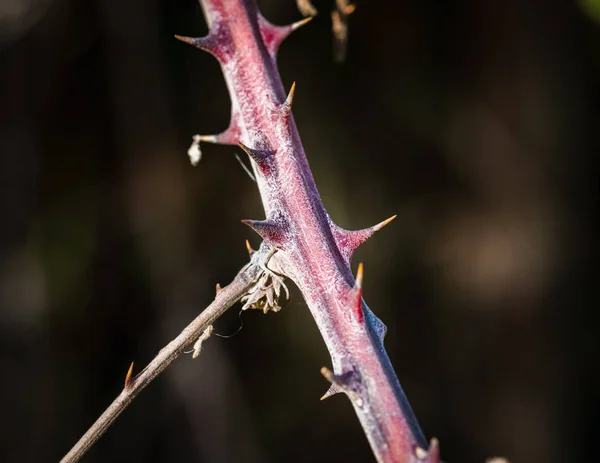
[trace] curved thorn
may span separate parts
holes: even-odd
[[[245,245],[246,243],[246,248],[248,252],[249,255],[252,255],[255,251],[251,246],[248,240],[246,240]]]
[[[125,389],[127,389],[131,387],[132,377],[134,362],[132,362],[130,366],[126,375],[125,382],[125,386],[124,384]]]
[[[220,290],[221,291],[222,288],[218,282],[216,285],[216,292],[217,294]]]

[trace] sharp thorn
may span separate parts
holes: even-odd
[[[239,143],[238,141],[238,146],[245,152],[248,154],[248,155],[253,156],[252,152],[253,150],[247,146],[245,145],[240,141]]]
[[[326,392],[320,399],[322,401],[336,394],[343,392],[343,391],[339,386],[335,384],[332,384]]]
[[[255,251],[251,246],[248,240],[246,240],[245,245],[246,243],[246,248],[248,252],[249,255],[252,255]]]
[[[198,136],[198,141],[213,143],[217,143],[218,141],[218,139],[216,135],[200,135],[202,136]]]
[[[393,215],[393,216],[389,218],[374,226],[373,228],[375,231],[379,231],[380,230],[387,225],[393,221],[397,216],[398,215]]]
[[[222,288],[218,282],[216,285],[216,293],[217,293],[222,290]]]
[[[294,31],[310,22],[314,17],[315,16],[310,16],[303,19],[292,24],[291,25],[291,30]]]
[[[177,35],[173,36],[179,40],[183,42],[203,50],[213,53],[213,47],[212,40],[207,37],[198,38],[188,37]]]
[[[291,109],[294,97],[296,85],[296,82],[294,81],[291,87],[287,97],[284,104],[284,108],[285,108],[287,113],[291,112]]]
[[[357,271],[356,280],[356,287],[360,289],[362,288],[363,278],[364,271],[363,267],[363,263],[359,263]]]
[[[131,386],[132,380],[132,376],[134,364],[134,362],[132,362],[130,366],[126,375],[124,387],[126,388],[124,389],[129,389]]]
[[[238,141],[238,146],[243,149],[246,154],[258,164],[262,161],[264,161],[264,154],[257,150],[255,150],[245,145],[240,141],[239,143]]]
[[[195,46],[195,40],[194,38],[177,35],[174,35],[175,38],[181,41]]]
[[[321,368],[320,372],[330,383],[335,384],[336,384],[336,378],[334,374],[331,370],[324,366],[324,367]]]
[[[250,158],[256,162],[257,166],[261,169],[266,169],[268,164],[267,161],[267,156],[264,152],[257,150],[251,148],[245,145],[241,142],[238,142],[238,144],[242,149]]]

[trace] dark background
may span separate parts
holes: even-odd
[[[498,454],[518,463],[586,462],[597,458],[600,393],[596,259],[595,201],[598,191],[594,167],[599,122],[600,6],[596,1],[509,0],[498,2],[415,0],[361,2],[351,19],[347,61],[340,66],[332,61],[331,1],[315,1],[321,15],[283,43],[278,59],[285,86],[298,81],[294,113],[323,201],[336,222],[347,228],[364,228],[397,213],[399,218],[360,249],[353,262],[365,262],[364,298],[388,326],[387,349],[426,435],[440,438],[443,458],[449,462],[481,462]],[[247,260],[243,240],[260,241],[239,219],[264,217],[256,188],[234,159],[235,148],[203,144],[204,159],[194,169],[185,155],[193,134],[219,132],[228,125],[229,99],[217,62],[212,57],[174,39],[173,34],[200,36],[207,31],[199,6],[194,0],[0,0],[0,462],[57,462],[119,392],[131,360],[138,371],[212,299],[216,282],[226,284]],[[244,313],[242,331],[231,339],[211,338],[199,359],[183,356],[134,402],[85,458],[84,462],[372,462],[370,451],[349,402],[341,395],[319,402],[328,385],[318,370],[331,363],[307,308],[296,290],[291,301],[279,314]],[[259,2],[264,15],[280,25],[301,19],[292,0]],[[240,324],[234,309],[215,325],[217,333],[233,333]]]

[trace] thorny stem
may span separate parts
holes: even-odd
[[[214,301],[172,341],[164,347],[150,363],[136,376],[132,378],[133,362],[127,374],[124,388],[120,394],[80,439],[63,459],[61,463],[76,463],[106,431],[118,417],[143,389],[161,373],[176,359],[218,318],[245,295],[263,272],[265,257],[273,251],[262,245],[258,252],[254,252],[251,256],[251,260],[236,276],[230,284],[218,290]]]
[[[332,359],[333,373],[325,367],[321,372],[333,384],[325,397],[337,392],[344,392],[350,399],[378,461],[388,463],[439,463],[439,449],[435,439],[428,448],[427,443],[400,385],[383,345],[386,328],[362,300],[362,265],[355,281],[350,269],[350,258],[355,249],[388,221],[364,230],[348,231],[336,225],[328,215],[322,203],[310,170],[291,111],[295,85],[286,97],[275,60],[278,47],[284,38],[300,25],[274,26],[261,16],[253,0],[200,0],[210,30],[207,38],[177,38],[212,53],[220,63],[232,102],[230,127],[219,135],[199,136],[194,140],[228,144],[239,144],[250,157],[266,214],[266,220],[244,222],[255,230],[267,244],[280,251],[277,255],[281,273],[294,281],[302,293],[324,339]]]

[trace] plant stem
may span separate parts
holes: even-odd
[[[214,301],[173,340],[163,348],[151,362],[135,377],[131,377],[133,362],[126,377],[125,386],[121,393],[88,430],[61,461],[61,463],[76,463],[106,431],[126,408],[147,385],[161,373],[177,358],[218,318],[241,298],[255,282],[262,269],[259,264],[259,254],[266,255],[262,248],[249,263],[241,270],[230,284],[220,289],[217,293]]]
[[[302,293],[324,339],[332,359],[333,373],[324,367],[322,374],[333,383],[329,393],[342,392],[348,394],[378,462],[423,462],[436,463],[440,460],[436,440],[427,452],[427,443],[400,385],[383,345],[385,326],[362,300],[362,265],[355,281],[350,268],[350,258],[355,248],[388,222],[361,231],[347,231],[334,224],[323,206],[309,167],[291,111],[294,85],[287,99],[275,61],[278,46],[287,35],[297,28],[298,24],[281,27],[270,24],[261,16],[253,0],[200,0],[210,31],[207,37],[195,39],[178,37],[185,41],[210,52],[219,60],[232,100],[231,125],[220,135],[198,137],[203,141],[228,144],[240,144],[249,155],[254,169],[266,216],[265,220],[244,222],[261,235],[267,244],[279,250],[278,259],[282,272],[296,283]]]

